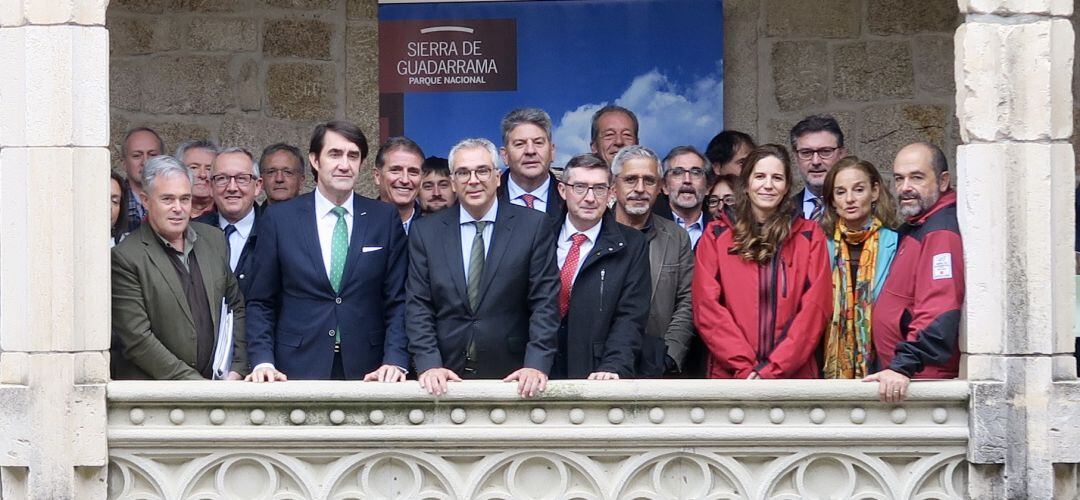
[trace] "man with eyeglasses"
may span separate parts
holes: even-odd
[[[496,166],[497,150],[488,139],[465,139],[452,148],[447,158],[459,205],[417,220],[409,235],[409,262],[407,306],[409,346],[422,388],[435,396],[446,394],[449,381],[495,378],[518,382],[518,393],[529,398],[544,390],[557,348],[559,281],[552,234],[545,213],[498,199],[496,193],[501,180]]]
[[[674,221],[685,230],[690,238],[692,248],[696,248],[697,242],[712,217],[704,208],[703,203],[708,190],[708,178],[711,167],[709,162],[703,154],[692,146],[677,146],[671,150],[663,160],[663,191],[666,196],[667,205],[658,202],[654,208],[656,214]]]
[[[611,171],[614,178],[615,218],[618,223],[640,230],[645,235],[649,249],[649,261],[652,295],[641,351],[637,364],[637,376],[642,377],[659,377],[666,374],[701,375],[686,364],[688,354],[696,340],[691,309],[691,290],[694,256],[688,234],[674,222],[652,213],[652,206],[660,190],[662,175],[659,158],[651,149],[635,145],[622,148],[612,162]]]
[[[302,153],[297,147],[284,143],[276,143],[264,148],[258,162],[258,166],[264,180],[263,187],[265,191],[267,204],[272,204],[289,200],[298,196],[304,183],[305,177],[304,171],[305,163]]]
[[[225,233],[226,247],[229,254],[229,266],[236,276],[241,291],[246,298],[250,292],[252,263],[256,239],[256,221],[262,209],[255,203],[255,199],[262,186],[258,168],[250,152],[242,148],[233,147],[220,151],[211,164],[209,179],[214,205],[218,210],[201,216],[194,221],[218,227]]]
[[[558,299],[561,320],[558,335],[559,348],[552,371],[552,378],[611,380],[635,377],[637,357],[640,350],[649,308],[651,290],[648,247],[644,234],[633,228],[619,224],[607,210],[611,187],[611,173],[603,159],[592,153],[574,156],[563,169],[559,192],[567,207],[567,214],[553,232],[558,235],[555,245],[560,272],[561,287]]]
[[[824,209],[824,203],[822,199],[822,190],[827,172],[837,162],[847,154],[844,144],[843,133],[837,121],[831,115],[812,115],[800,121],[791,129],[789,137],[799,171],[805,184],[804,189],[795,195],[796,205],[802,216],[812,220],[820,220]]]

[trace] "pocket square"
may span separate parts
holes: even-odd
[[[384,248],[380,246],[364,246],[366,247],[362,247],[362,253],[366,253],[381,250]]]

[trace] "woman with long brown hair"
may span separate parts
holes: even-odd
[[[715,221],[708,226],[697,247],[693,288],[695,325],[710,352],[709,378],[818,378],[819,370],[814,354],[831,313],[831,283],[825,237],[818,225],[798,215],[791,194],[792,169],[789,155],[782,146],[767,144],[752,150],[738,179],[736,190],[736,222]]]
[[[884,283],[897,248],[898,236],[893,229],[899,225],[895,202],[881,175],[872,163],[849,155],[837,162],[826,175],[823,188],[824,212],[821,224],[828,239],[829,254],[832,267],[833,303],[832,316],[824,338],[824,355],[823,376],[830,379],[860,379],[878,371],[871,327],[872,306]]]

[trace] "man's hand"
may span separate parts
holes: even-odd
[[[261,382],[287,381],[286,375],[272,367],[260,367],[262,368],[257,368],[244,379],[248,381]]]
[[[616,373],[608,372],[592,372],[587,378],[587,380],[618,380],[620,376]]]
[[[548,378],[546,374],[536,369],[530,368],[522,368],[503,378],[503,382],[518,381],[519,396],[524,397],[532,397],[539,393],[542,393],[545,389]]]
[[[431,368],[420,374],[418,378],[421,386],[429,393],[436,396],[441,396],[447,392],[448,381],[453,381],[460,382],[462,379],[451,370],[444,368]]]
[[[863,379],[864,382],[879,382],[879,398],[881,402],[896,403],[903,401],[906,397],[910,378],[893,370],[886,369],[868,376]]]
[[[244,377],[237,372],[233,371],[231,371],[225,376],[224,380],[231,381],[239,381],[244,379]]]
[[[405,381],[405,373],[398,367],[394,365],[384,364],[374,371],[365,375],[363,379],[365,381],[394,382]]]

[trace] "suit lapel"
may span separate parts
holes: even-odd
[[[342,273],[341,289],[344,289],[346,283],[350,282],[350,277],[363,251],[364,236],[368,225],[368,217],[367,212],[362,209],[359,195],[353,195],[353,207],[352,228],[349,247],[345,266]]]
[[[496,221],[492,235],[492,240],[485,260],[479,300],[482,302],[498,268],[502,257],[505,253],[511,239],[514,221],[514,215],[504,206],[499,207],[496,217]]]
[[[315,196],[313,191],[307,199],[300,203],[299,220],[293,221],[294,227],[299,233],[305,252],[312,261],[312,269],[317,270],[320,281],[325,289],[333,293],[332,287],[329,280],[325,264],[322,257],[321,246],[318,231],[318,219],[315,213]]]
[[[251,258],[256,242],[258,224],[261,210],[259,206],[255,205],[253,209],[255,218],[244,245],[241,252],[236,268],[238,272],[241,270],[246,269],[246,261]]]
[[[141,238],[150,261],[158,271],[177,301],[189,323],[194,326],[192,315],[176,271],[160,241],[157,241],[157,236],[146,222],[140,229],[142,233]]]
[[[653,236],[649,239],[650,263],[650,270],[653,294],[655,294],[661,268],[666,259],[666,253],[668,250],[668,238],[666,230],[660,227],[653,220]],[[659,238],[663,238],[659,245],[653,245],[653,241]]]
[[[223,261],[227,264],[228,261],[226,257],[212,253],[207,241],[196,241],[191,254],[194,254],[199,266],[206,296],[208,300],[211,314],[212,323],[215,333],[217,328],[220,314],[220,304],[215,304],[212,299],[218,295],[215,292],[215,283],[214,279],[218,274],[213,270],[217,263]]]
[[[459,220],[460,208],[455,205],[450,208],[446,209],[445,212],[453,211],[453,218],[448,215],[443,218],[444,229],[442,241],[447,242],[448,246],[447,260],[448,268],[454,284],[464,304],[468,307],[469,302],[466,287],[464,265],[462,254],[461,227]]]

